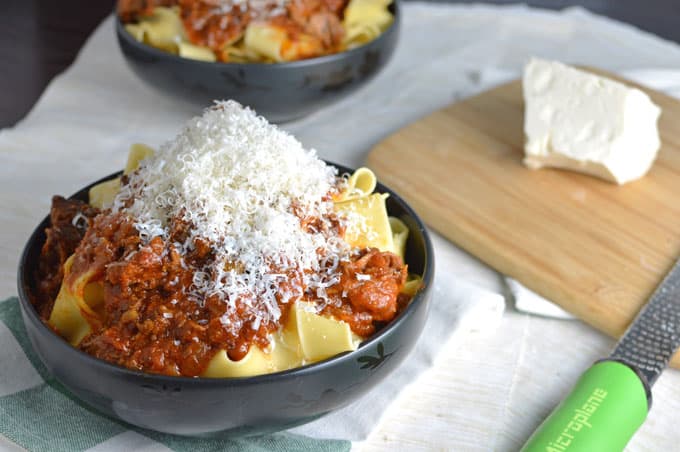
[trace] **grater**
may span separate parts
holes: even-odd
[[[532,435],[521,450],[528,452],[621,451],[644,421],[651,404],[651,388],[675,352],[680,346],[680,259],[674,265],[617,344],[609,357],[598,361],[582,375],[570,393]]]

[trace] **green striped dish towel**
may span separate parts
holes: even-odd
[[[11,298],[0,303],[0,434],[16,445],[32,451],[107,451],[130,450],[157,451],[171,450],[178,451],[349,451],[352,442],[344,440],[322,440],[284,432],[265,436],[231,440],[221,439],[185,438],[136,428],[99,414],[86,406],[73,396],[49,374],[31,347],[21,316],[17,298]],[[0,451],[4,443],[0,441]]]

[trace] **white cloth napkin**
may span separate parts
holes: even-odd
[[[518,281],[512,278],[506,277],[505,282],[512,297],[514,304],[514,308],[522,312],[549,317],[567,319],[574,319],[575,317],[564,310],[554,303],[527,288]]]

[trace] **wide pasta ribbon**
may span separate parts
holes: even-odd
[[[92,330],[92,324],[99,321],[98,309],[104,301],[103,287],[101,282],[93,281],[94,271],[90,270],[79,275],[75,278],[71,278],[71,270],[74,257],[70,256],[64,264],[64,278],[48,322],[63,337],[72,345],[77,346]]]

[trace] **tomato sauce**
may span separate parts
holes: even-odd
[[[98,212],[80,201],[68,201],[55,196],[51,212],[52,220],[36,274],[35,306],[44,320],[48,318],[62,279],[64,261],[75,252],[70,275],[64,283],[71,283],[86,271],[94,272],[91,281],[101,284],[104,290],[104,303],[96,309],[98,317],[91,322],[92,332],[77,346],[91,355],[128,368],[176,376],[199,376],[204,372],[213,356],[220,350],[226,350],[232,360],[242,359],[253,344],[266,350],[270,334],[285,324],[291,305],[279,298],[280,317],[274,321],[263,321],[253,328],[251,303],[241,297],[232,301],[236,309],[227,309],[227,302],[217,294],[201,299],[191,293],[194,271],[215,258],[214,251],[206,241],[197,238],[191,250],[182,252],[176,245],[186,238],[189,225],[177,219],[173,220],[167,240],[158,236],[143,244],[131,219],[120,213]],[[328,300],[321,300],[316,293],[305,291],[303,301],[320,302],[322,313],[347,322],[358,336],[367,337],[395,317],[405,304],[400,292],[406,280],[407,268],[398,255],[373,249],[364,249],[353,255],[350,261],[340,262],[340,281],[326,290]],[[299,283],[299,276],[291,273],[278,289],[284,293],[286,284]],[[304,218],[300,223],[305,227],[314,227],[314,219]],[[80,214],[86,220],[81,224],[73,220]]]
[[[41,250],[41,256],[34,277],[34,303],[40,315],[45,319],[49,318],[54,302],[60,288],[64,276],[63,264],[74,251],[82,239],[93,218],[100,212],[82,201],[68,200],[60,196],[54,196],[52,200],[52,208],[50,214],[50,226],[46,231],[46,239]]]
[[[248,0],[216,2],[212,0],[118,0],[118,13],[124,23],[130,23],[152,14],[156,6],[177,6],[186,36],[191,43],[211,49],[221,61],[228,61],[229,56],[225,50],[243,37],[247,26],[252,22],[264,22],[275,26],[286,33],[287,39],[283,44],[283,53],[287,54],[286,47],[290,47],[304,39],[306,45],[300,47],[295,59],[303,59],[340,51],[345,32],[342,25],[343,13],[349,0]]]

